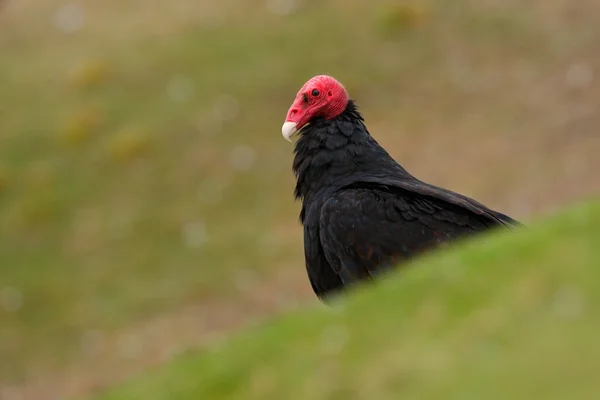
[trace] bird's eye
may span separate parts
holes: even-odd
[[[316,97],[319,96],[320,93],[318,89],[313,89],[312,94],[312,96]]]

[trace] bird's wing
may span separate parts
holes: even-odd
[[[393,188],[371,186],[341,189],[328,198],[321,208],[320,219],[320,241],[329,263],[333,266],[338,265],[336,271],[346,284],[374,276],[379,272],[397,264],[427,249],[474,232],[481,231],[496,225],[484,217],[459,206],[429,197],[419,196],[409,191]]]
[[[488,220],[493,224],[502,225],[508,228],[515,228],[523,225],[509,216],[493,210],[473,199],[458,193],[419,180],[409,175],[404,176],[397,178],[391,174],[386,176],[368,176],[362,177],[346,187],[367,187],[370,185],[377,187],[385,187],[391,190],[400,190],[424,197],[435,203],[441,202],[450,206],[456,206]]]
[[[341,289],[343,286],[340,276],[332,267],[325,256],[319,237],[318,219],[314,224],[307,222],[304,227],[304,241],[305,261],[308,277],[313,290],[318,297],[322,300]]]

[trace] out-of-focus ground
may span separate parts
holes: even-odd
[[[600,231],[600,202],[590,201],[567,207],[556,215],[517,231],[501,231],[439,251],[432,252],[373,285],[361,287],[328,307],[312,305],[273,318],[249,329],[245,328],[206,348],[189,352],[85,399],[106,400],[152,399],[156,400],[237,399],[319,399],[478,399],[553,400],[593,398],[600,386],[596,372],[600,367],[600,347],[595,345],[600,326],[600,297],[599,278],[600,248],[596,244]]]
[[[315,300],[304,273],[302,231],[297,219],[300,204],[293,202],[292,146],[281,137],[280,127],[296,91],[311,76],[325,72],[341,80],[359,104],[372,134],[410,171],[421,179],[456,190],[525,222],[550,213],[571,202],[600,193],[600,26],[600,3],[593,0],[478,1],[372,2],[271,0],[258,2],[175,0],[171,2],[121,0],[67,2],[55,0],[5,1],[0,7],[0,383],[2,400],[78,396],[111,384],[260,317]]]

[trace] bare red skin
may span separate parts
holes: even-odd
[[[296,129],[299,130],[314,118],[322,117],[328,120],[332,119],[340,115],[346,108],[350,98],[346,90],[342,84],[332,77],[325,75],[319,75],[312,78],[304,84],[297,94],[295,99],[288,111],[286,118],[286,122],[292,122],[296,123]]]

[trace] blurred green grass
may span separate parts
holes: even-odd
[[[588,193],[597,161],[591,159],[595,147],[584,144],[568,150],[544,147],[546,142],[570,132],[569,124],[556,130],[547,116],[570,116],[573,97],[582,104],[593,103],[596,84],[576,95],[556,84],[556,102],[544,94],[575,60],[597,65],[596,4],[590,0],[571,7],[588,11],[568,14],[564,19],[555,17],[566,2],[508,3],[492,6],[470,1],[433,1],[420,11],[418,25],[405,18],[414,3],[375,2],[349,5],[343,1],[303,2],[295,13],[283,17],[255,5],[223,0],[218,6],[179,0],[189,11],[174,12],[175,7],[153,9],[133,0],[87,4],[87,22],[82,32],[66,35],[53,28],[50,16],[63,3],[55,0],[35,6],[20,3],[3,10],[0,75],[0,287],[12,303],[21,303],[17,310],[0,307],[0,360],[0,385],[50,374],[82,357],[82,341],[89,331],[113,331],[199,303],[248,302],[248,295],[239,285],[240,273],[264,284],[275,298],[312,297],[303,270],[301,230],[297,223],[298,204],[292,202],[291,146],[280,138],[280,126],[291,100],[302,83],[314,74],[329,73],[342,80],[359,103],[373,134],[417,175],[474,196],[492,206],[527,216],[523,203],[537,210],[553,207]],[[571,155],[589,159],[583,174],[563,168]],[[288,276],[295,289],[277,284],[280,276]],[[581,186],[564,190],[576,172]],[[204,15],[211,8],[219,18]],[[530,149],[542,148],[534,157]]]
[[[600,203],[579,204],[556,217],[517,232],[504,232],[462,244],[451,250],[430,255],[375,287],[368,286],[340,301],[332,308],[312,307],[266,322],[201,352],[190,352],[157,369],[93,398],[107,400],[142,398],[163,399],[234,398],[257,399],[387,399],[408,398],[431,399],[507,399],[587,399],[599,390],[596,372],[599,366],[600,347],[594,345],[600,329],[599,311],[598,268],[600,252],[595,240],[600,236]]]

